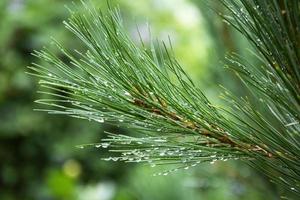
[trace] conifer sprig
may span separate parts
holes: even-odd
[[[110,148],[113,155],[106,160],[133,162],[146,162],[152,166],[162,164],[178,164],[178,168],[187,169],[202,162],[214,162],[218,160],[241,159],[263,170],[276,182],[281,184],[292,192],[299,193],[300,169],[298,160],[300,151],[299,138],[299,76],[299,15],[299,3],[291,3],[287,1],[260,1],[250,0],[228,1],[221,1],[231,14],[223,17],[246,37],[254,46],[257,63],[253,64],[237,55],[229,55],[228,60],[228,67],[235,71],[249,89],[249,96],[237,97],[226,90],[223,96],[233,108],[222,108],[211,104],[202,92],[198,89],[190,78],[183,70],[172,52],[170,43],[151,41],[148,48],[142,41],[140,45],[134,43],[126,33],[118,10],[111,9],[105,14],[84,3],[85,12],[71,11],[71,17],[64,25],[81,40],[87,49],[70,51],[54,40],[54,44],[61,50],[64,58],[59,58],[46,49],[34,53],[44,64],[32,64],[30,73],[40,78],[40,85],[44,88],[41,92],[53,97],[36,101],[48,105],[51,109],[39,109],[54,114],[62,114],[95,121],[115,124],[116,122],[140,133],[140,137],[111,134],[99,144],[91,144],[96,147]]]

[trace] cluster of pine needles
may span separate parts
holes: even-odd
[[[300,14],[299,1],[277,0],[268,1],[250,0],[219,0],[225,6],[228,15],[220,14],[223,19],[246,37],[253,46],[253,54],[256,59],[255,64],[236,54],[228,55],[226,67],[234,71],[246,86],[249,96],[238,97],[225,89],[222,97],[228,102],[227,107],[213,105],[186,74],[174,56],[171,43],[151,39],[150,43],[146,44],[142,41],[137,45],[127,34],[118,9],[111,8],[105,13],[86,3],[81,4],[85,7],[84,12],[74,9],[70,9],[71,17],[64,24],[86,47],[82,50],[69,50],[53,39],[53,44],[59,48],[63,57],[58,57],[46,49],[33,53],[41,62],[30,66],[30,73],[38,77],[43,93],[50,97],[35,101],[48,106],[40,110],[53,114],[60,114],[95,121],[101,123],[120,124],[138,133],[134,136],[108,133],[108,137],[99,143],[79,146],[83,148],[90,145],[110,149],[112,156],[104,160],[147,163],[151,166],[170,164],[178,165],[173,169],[158,174],[165,175],[178,169],[187,169],[202,163],[240,159],[261,170],[272,180],[292,192],[300,194],[300,124]]]

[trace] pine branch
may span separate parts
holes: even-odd
[[[111,134],[100,143],[80,146],[110,147],[113,156],[106,160],[133,162],[145,162],[152,166],[163,164],[177,164],[179,168],[187,169],[203,162],[214,162],[218,160],[241,159],[263,170],[277,183],[298,194],[300,190],[299,141],[299,63],[300,59],[299,48],[299,1],[262,1],[250,0],[228,1],[221,1],[231,14],[223,18],[245,36],[255,47],[254,54],[259,64],[255,65],[235,54],[228,56],[228,65],[242,80],[249,91],[249,97],[237,97],[226,90],[223,96],[232,107],[222,108],[211,104],[205,96],[195,85],[191,79],[183,70],[173,54],[171,44],[151,40],[149,49],[141,40],[141,45],[135,44],[126,33],[118,10],[110,9],[106,15],[87,4],[83,4],[86,12],[71,11],[71,17],[64,25],[85,44],[86,51],[69,51],[54,39],[54,43],[61,51],[63,58],[59,58],[46,49],[34,53],[44,64],[32,64],[30,74],[40,77],[41,92],[53,97],[36,101],[51,107],[47,109],[38,109],[53,114],[61,114],[91,120],[102,123],[121,124],[126,127],[136,130],[142,136],[138,137]]]

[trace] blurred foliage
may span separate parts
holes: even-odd
[[[50,116],[44,113],[32,111],[36,106],[33,102],[38,98],[36,81],[25,74],[26,66],[35,61],[31,54],[34,49],[40,49],[50,41],[50,36],[54,36],[68,48],[82,48],[66,30],[61,22],[68,17],[68,13],[64,5],[70,5],[70,0],[1,0],[0,5],[0,135],[0,200],[27,199],[113,199],[119,200],[140,199],[261,199],[267,196],[271,199],[276,199],[273,186],[267,185],[265,180],[245,166],[236,163],[218,164],[213,166],[203,165],[188,174],[184,172],[179,172],[166,177],[156,177],[150,176],[155,172],[163,169],[150,169],[142,166],[136,167],[131,164],[126,165],[118,163],[104,162],[99,159],[105,153],[95,149],[83,150],[74,148],[77,144],[90,143],[99,141],[103,134],[103,130],[110,131],[116,133],[125,131],[107,125],[103,126],[92,122],[57,116]],[[192,1],[176,0],[176,4],[170,0],[134,1],[124,0],[112,1],[113,5],[119,4],[128,26],[128,30],[133,37],[137,37],[135,26],[139,28],[147,40],[148,28],[145,22],[150,21],[152,34],[165,40],[170,35],[177,55],[180,61],[209,96],[215,97],[216,93],[209,89],[217,89],[207,82],[223,83],[230,82],[234,88],[234,81],[227,81],[233,77],[221,68],[219,62],[227,51],[237,50],[247,44],[228,28],[210,11],[198,1]],[[100,7],[106,6],[105,1],[98,1],[93,1]]]

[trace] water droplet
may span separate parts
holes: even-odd
[[[128,160],[128,157],[123,157],[121,158],[123,162],[124,161]]]
[[[160,139],[157,139],[153,141],[157,142],[166,142],[166,140]]]
[[[102,118],[97,118],[99,119],[95,119],[95,121],[100,123],[104,123],[104,119]]]
[[[114,161],[118,161],[120,159],[116,157],[115,157],[111,159]]]
[[[101,144],[102,148],[108,148],[110,144],[111,143],[103,143]]]
[[[153,163],[149,166],[151,167],[155,167],[157,165]]]
[[[106,86],[108,86],[108,81],[103,81],[103,84]]]
[[[112,158],[110,156],[109,158],[105,158],[102,160],[106,161],[110,161]]]

